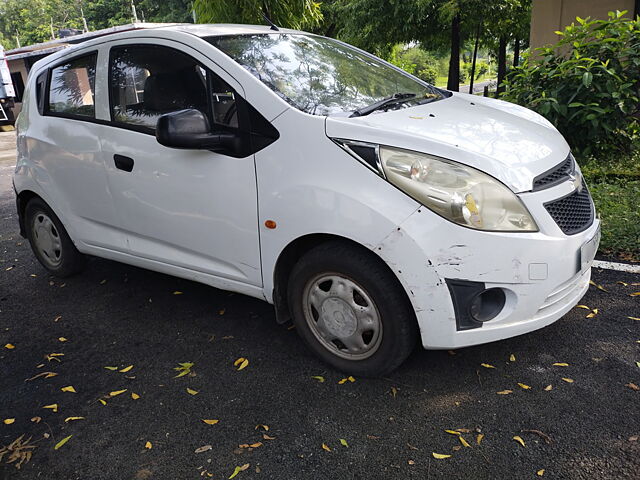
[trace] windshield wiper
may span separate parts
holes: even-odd
[[[367,115],[373,112],[382,108],[393,104],[400,103],[409,99],[416,97],[416,93],[395,93],[393,96],[387,97],[372,104],[361,108],[353,112],[349,117],[357,117]]]

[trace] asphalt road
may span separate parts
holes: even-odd
[[[83,274],[63,281],[49,276],[37,263],[26,241],[19,237],[10,182],[12,159],[0,153],[0,449],[24,434],[35,446],[31,460],[19,470],[1,460],[0,479],[165,479],[230,478],[236,466],[250,465],[236,479],[372,479],[409,478],[514,479],[539,478],[536,473],[544,468],[543,479],[640,479],[640,393],[625,385],[640,383],[640,322],[626,317],[640,317],[640,297],[629,296],[640,289],[640,275],[594,270],[594,280],[609,292],[591,288],[581,303],[599,311],[593,318],[585,318],[589,311],[576,308],[554,325],[524,336],[450,353],[417,350],[390,378],[338,383],[345,376],[324,366],[305,349],[294,330],[276,324],[271,306],[257,300],[105,260],[93,259]],[[178,362],[192,362],[191,374],[176,379]],[[445,429],[463,429],[468,448]],[[249,365],[239,372],[233,364],[240,356],[249,359]],[[11,144],[11,134],[0,134],[0,144]],[[124,373],[104,368],[134,366]],[[28,380],[47,371],[58,375]],[[67,442],[56,451],[54,445],[71,435]],[[220,420],[215,425],[204,424],[203,419]],[[452,456],[435,460],[433,452]],[[42,407],[57,404],[58,412]],[[71,385],[76,393],[60,391]],[[512,439],[521,436],[525,446]]]

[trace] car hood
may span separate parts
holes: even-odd
[[[570,150],[566,141],[551,123],[533,111],[504,101],[464,94],[455,93],[448,98],[428,104],[379,113],[375,112],[363,117],[326,117],[326,132],[329,137],[362,141],[398,147],[431,154],[463,163],[483,171],[499,179],[515,192],[531,191],[534,178],[565,160]]]

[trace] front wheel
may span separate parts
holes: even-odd
[[[416,343],[418,332],[415,315],[407,298],[398,281],[380,258],[362,248],[339,242],[330,242],[319,246],[306,253],[295,265],[289,279],[288,294],[291,311],[299,334],[319,357],[339,370],[358,376],[379,376],[389,373],[400,365],[412,351]]]

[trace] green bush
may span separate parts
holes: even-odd
[[[562,38],[557,44],[538,50],[540,58],[526,56],[522,65],[512,70],[508,76],[507,89],[502,98],[535,110],[551,121],[566,138],[574,150],[585,155],[618,152],[629,152],[634,138],[640,131],[638,121],[640,110],[640,20],[623,17],[626,12],[609,13],[608,20],[577,19],[578,23],[565,28],[564,32],[557,32]]]
[[[431,84],[435,84],[438,76],[438,71],[436,67],[429,65],[426,66],[415,74],[419,77],[419,78]]]
[[[417,76],[423,80],[434,84],[438,76],[438,61],[428,52],[418,47],[405,48],[401,43],[393,47],[387,60],[406,71]]]

